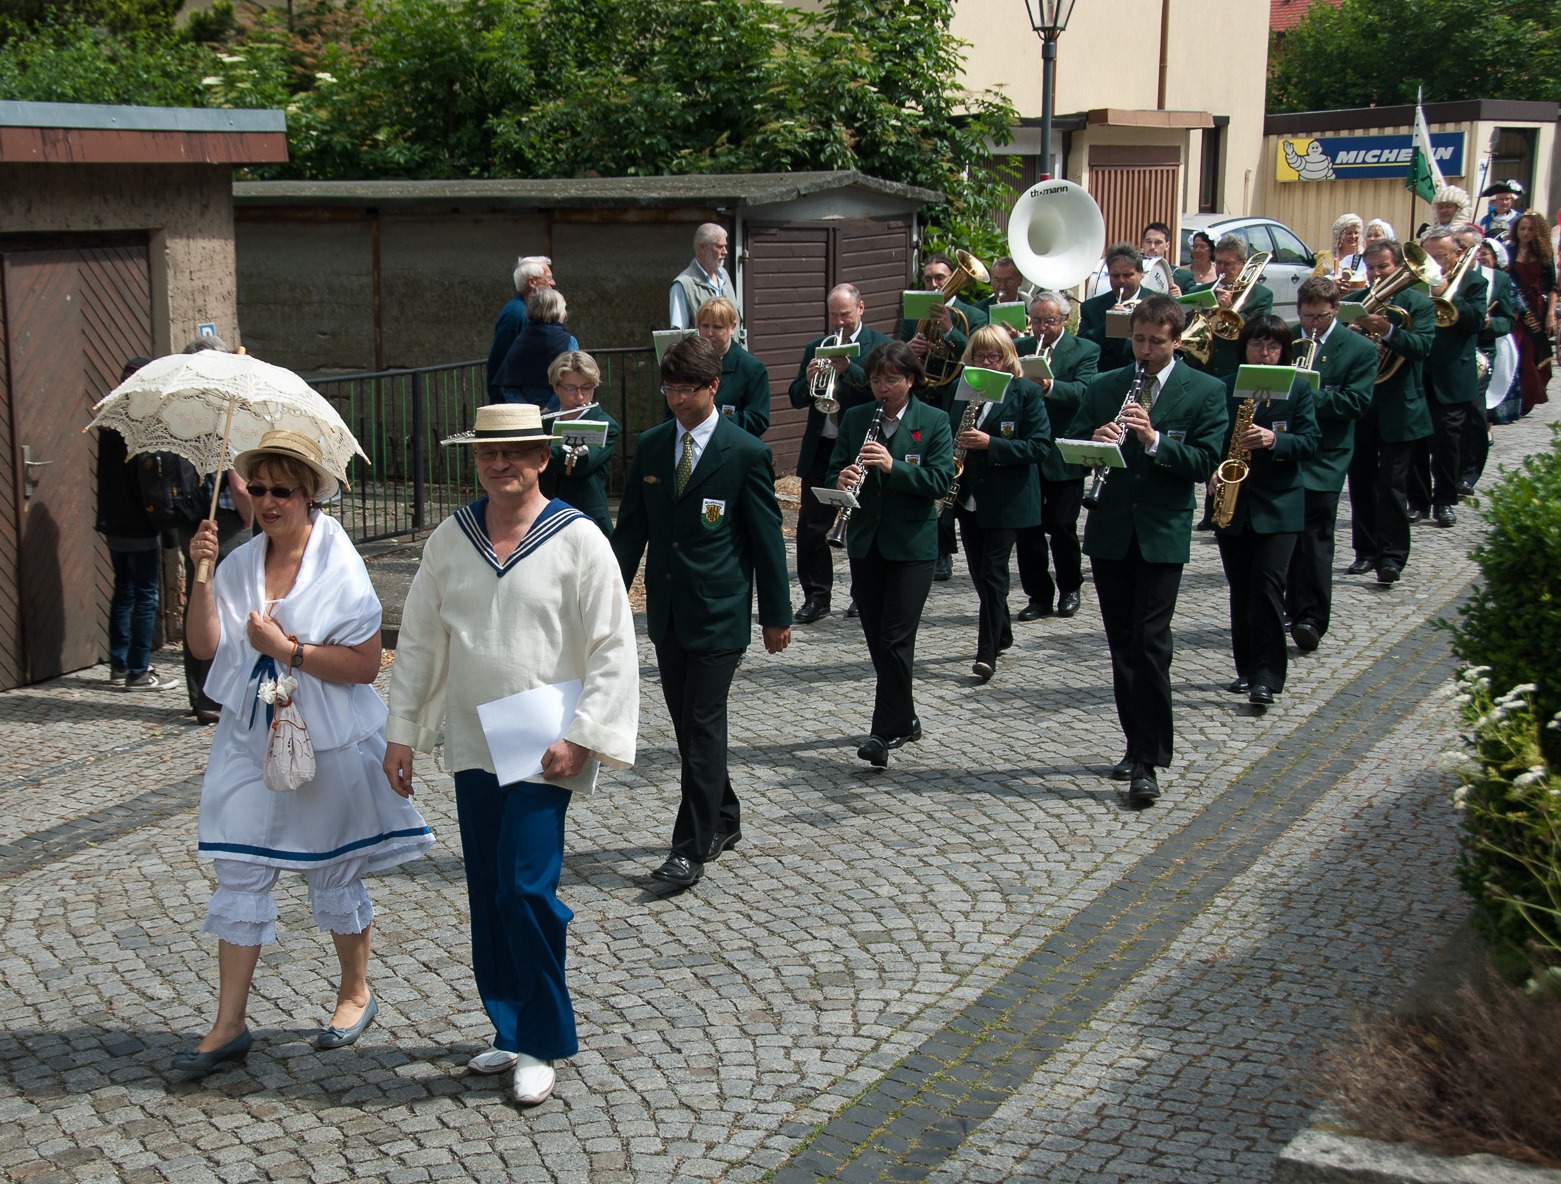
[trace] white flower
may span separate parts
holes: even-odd
[[[1467,807],[1467,801],[1469,794],[1469,788],[1466,786],[1460,786],[1453,792],[1453,805],[1456,810],[1465,810]]]
[[[329,85],[337,81],[335,77],[331,73],[324,71],[320,71],[315,74],[315,78],[318,83]]]
[[[291,701],[291,697],[298,684],[297,678],[290,675],[282,675],[278,680],[266,679],[259,684],[258,698],[268,704],[285,706]]]
[[[223,85],[223,80],[219,77],[215,76],[206,76],[200,80],[200,85],[208,87]]]
[[[1531,769],[1515,777],[1513,783],[1515,787],[1528,787],[1543,779],[1544,774],[1542,766],[1538,772]]]
[[[245,58],[241,55],[218,54],[219,60],[228,63],[237,63],[244,62]]]
[[[1471,695],[1466,693],[1458,693],[1449,698],[1452,705],[1459,706],[1470,704],[1473,700]]]

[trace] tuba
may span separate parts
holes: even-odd
[[[1027,281],[1039,288],[1060,291],[1074,287],[1095,270],[1105,246],[1105,224],[1100,208],[1085,188],[1068,180],[1041,181],[1019,197],[1009,215],[1008,244],[1013,263]]]
[[[944,336],[937,319],[930,317],[918,322],[917,331],[928,343],[928,350],[925,360],[926,382],[929,387],[941,386],[957,377],[964,368],[954,349]],[[972,280],[982,283],[990,282],[989,272],[980,260],[964,250],[955,250],[957,267],[939,291],[941,300],[945,305]],[[956,308],[948,308],[949,313],[959,333],[968,333],[969,326],[968,318]]]

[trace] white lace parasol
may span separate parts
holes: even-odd
[[[186,458],[204,475],[227,469],[238,453],[257,446],[265,432],[279,428],[305,435],[320,445],[324,466],[345,483],[353,455],[368,459],[341,417],[323,397],[292,371],[244,355],[207,350],[158,358],[144,366],[97,404],[91,427],[108,427],[125,437],[127,452],[170,451]],[[231,408],[231,428],[224,428]]]

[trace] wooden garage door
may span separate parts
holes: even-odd
[[[1106,223],[1107,245],[1122,242],[1139,245],[1143,226],[1158,220],[1174,228],[1179,224],[1179,183],[1180,153],[1177,148],[1160,146],[1100,146],[1089,149],[1089,191],[1101,208]]]
[[[807,344],[829,330],[825,303],[829,290],[838,283],[851,282],[861,290],[866,306],[866,323],[892,335],[898,327],[900,294],[907,286],[911,270],[911,219],[899,217],[824,224],[750,224],[746,227],[745,302],[749,335],[747,348],[765,363],[770,372],[772,418],[765,440],[773,448],[777,474],[792,473],[806,422],[807,409],[792,409],[787,395]]]
[[[151,296],[145,235],[126,237],[31,241],[24,238],[0,239],[0,325],[4,354],[0,380],[0,410],[9,438],[0,460],[10,471],[0,475],[6,504],[0,507],[0,561],[14,577],[0,598],[0,685],[10,687],[43,680],[99,662],[106,653],[106,612],[113,579],[106,550],[95,530],[95,438],[81,430],[90,419],[92,404],[115,385],[126,359],[151,353]]]

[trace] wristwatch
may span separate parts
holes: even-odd
[[[303,665],[304,659],[304,651],[303,646],[294,635],[289,635],[289,640],[293,643],[294,647],[289,664],[291,668],[298,669]]]

